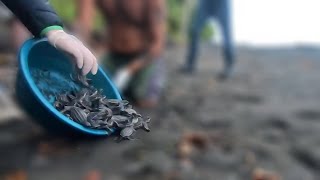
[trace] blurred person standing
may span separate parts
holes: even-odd
[[[231,17],[230,6],[230,0],[199,0],[197,6],[194,16],[192,20],[190,32],[190,40],[189,44],[187,57],[185,66],[181,68],[183,73],[190,73],[194,72],[195,68],[196,59],[197,59],[200,37],[203,28],[205,24],[211,17],[215,17],[219,23],[222,30],[223,40],[224,69],[218,76],[221,79],[225,79],[229,77],[232,73],[235,59],[234,54],[234,45],[232,35]]]
[[[95,4],[101,11],[102,15],[106,21],[107,37],[107,42],[105,48],[106,56],[102,59],[102,63],[107,71],[113,78],[115,84],[125,97],[131,100],[141,107],[152,107],[156,105],[159,99],[164,83],[164,67],[162,55],[164,49],[166,36],[166,11],[165,0],[136,0],[132,1],[120,0],[80,0],[78,3],[78,23],[83,37],[88,39],[92,26],[92,20],[95,12],[94,9]]]

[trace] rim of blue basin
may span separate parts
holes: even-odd
[[[55,118],[63,122],[66,126],[70,126],[85,133],[93,135],[109,135],[112,133],[109,133],[105,130],[100,130],[88,128],[81,125],[73,121],[58,111],[42,94],[34,82],[30,73],[28,63],[28,58],[30,50],[37,44],[46,42],[47,44],[47,40],[48,39],[45,38],[41,39],[30,39],[26,41],[23,45],[20,50],[19,57],[21,71],[27,82],[27,84],[31,89],[31,91],[38,101],[46,108],[50,111]],[[108,82],[111,85],[112,89],[115,93],[117,99],[121,99],[121,97],[119,93],[111,81],[102,69],[103,68],[99,67],[99,73],[102,73],[103,76]],[[112,132],[116,131],[112,128]]]

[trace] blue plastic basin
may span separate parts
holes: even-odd
[[[56,49],[48,43],[47,39],[30,39],[23,44],[19,54],[19,70],[17,75],[16,90],[17,97],[20,104],[31,116],[35,121],[49,131],[58,134],[81,134],[103,136],[111,134],[104,130],[98,130],[85,127],[71,120],[65,116],[56,109],[53,106],[41,92],[41,91],[36,85],[32,76],[31,71],[37,69],[44,69],[59,73],[68,78],[71,72],[72,72],[73,66],[68,56]],[[103,89],[104,94],[107,98],[114,99],[121,99],[120,94],[114,86],[103,70],[99,66],[99,72],[94,76],[89,74],[87,78],[92,79],[92,85],[99,89]]]

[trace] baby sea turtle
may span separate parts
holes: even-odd
[[[75,74],[70,74],[70,77],[72,81],[82,83],[80,84],[86,87],[89,87],[90,86],[88,82],[89,81],[91,80],[89,79],[85,76],[78,72]]]
[[[150,129],[147,123],[148,122],[143,121],[142,124],[142,129],[143,129],[148,132],[150,132]]]
[[[127,100],[107,99],[102,90],[98,90],[92,86],[90,86],[86,77],[78,74],[70,77],[75,81],[81,83],[82,87],[79,89],[74,89],[73,91],[69,91],[61,92],[61,95],[54,92],[43,92],[47,94],[46,98],[54,93],[55,98],[53,104],[58,110],[70,119],[84,126],[89,128],[105,130],[112,132],[114,127],[120,130],[119,139],[134,140],[133,136],[137,129],[142,129],[146,131],[150,131],[148,124],[150,121],[150,119],[145,119],[139,114],[135,111]]]
[[[95,91],[91,93],[89,97],[92,98],[92,97],[96,97],[98,94],[98,90],[93,90]]]
[[[92,111],[93,108],[91,108],[91,104],[89,102],[85,101],[80,101],[79,103],[80,107],[81,107],[88,110]]]
[[[64,108],[59,112],[64,113],[70,111],[71,108],[73,108],[73,106],[64,106]]]
[[[149,121],[150,123],[150,118],[144,119],[140,118],[138,122],[134,124],[134,128],[137,129],[142,129],[148,132],[150,131],[150,129],[148,125]]]
[[[100,103],[106,106],[108,105],[108,99],[104,98],[106,99],[101,98],[100,101]]]
[[[109,108],[105,106],[101,106],[100,108],[99,106],[99,111],[104,113],[106,115],[111,117],[113,114],[112,110]]]
[[[54,107],[59,110],[63,108],[64,106],[61,102],[57,101],[54,102]]]
[[[132,127],[127,127],[121,130],[120,133],[121,139],[119,140],[125,139],[130,140],[134,140],[133,135],[135,131],[135,129],[131,126]]]
[[[111,119],[107,120],[107,126],[110,127],[114,127],[115,123],[113,119],[112,121],[112,117]]]
[[[76,97],[75,96],[71,94],[67,94],[67,96],[69,99],[68,103],[70,100],[74,100]]]
[[[123,106],[126,106],[130,104],[129,101],[125,100],[122,100],[121,103]]]
[[[69,100],[66,94],[62,94],[58,96],[57,99],[59,101],[62,103],[68,103],[69,101]]]
[[[131,122],[133,123],[131,124],[135,124],[139,122],[139,118],[135,117],[136,118],[132,118]]]
[[[90,112],[87,116],[87,121],[95,120],[99,115],[100,112]]]
[[[78,94],[76,97],[76,99],[80,102],[82,102],[86,97],[88,92],[86,92],[82,94]]]
[[[76,107],[74,107],[70,109],[70,115],[72,119],[82,124],[86,124],[85,123],[87,119],[87,115],[83,109]]]
[[[128,117],[120,115],[116,115],[112,116],[111,120],[112,119],[116,122],[128,122]]]
[[[121,111],[121,115],[122,113],[123,115],[131,117],[133,115],[137,115],[137,112],[133,109],[123,109],[125,110]]]
[[[120,105],[120,101],[117,99],[108,99],[107,101],[110,106],[119,106]]]
[[[98,128],[102,126],[98,123],[98,122],[94,120],[90,120],[89,122],[91,126],[89,127],[94,128]]]

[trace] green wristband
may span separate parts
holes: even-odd
[[[63,27],[56,25],[52,26],[50,26],[45,28],[41,31],[40,36],[42,36],[42,37],[46,35],[49,31],[54,30],[63,30]]]

